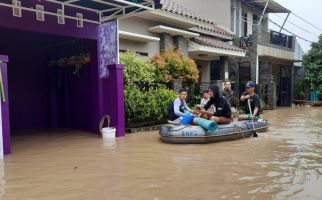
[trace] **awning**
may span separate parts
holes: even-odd
[[[135,41],[140,42],[156,42],[160,41],[160,38],[156,37],[149,36],[141,34],[134,33],[130,32],[123,31],[119,31],[119,38]]]
[[[184,38],[188,38],[197,37],[199,36],[199,34],[183,30],[170,27],[161,25],[157,25],[159,26],[150,27],[148,30],[155,33],[167,33],[173,36],[180,35],[184,37]]]
[[[244,57],[246,53],[244,50],[237,47],[226,42],[221,41],[213,38],[203,37],[205,36],[199,36],[201,37],[194,38],[189,42],[188,53],[193,57],[201,57],[210,58],[214,56],[233,56]]]
[[[264,10],[265,7],[267,2],[268,2],[266,10],[266,13],[291,13],[291,11],[279,4],[273,0],[242,0],[248,4],[258,8],[258,9],[263,10]]]
[[[38,16],[45,15],[50,15],[68,19],[81,20],[87,22],[99,24],[112,19],[121,17],[133,14],[141,11],[150,10],[154,10],[154,0],[52,0],[34,1],[34,3],[30,1],[20,0],[12,0],[11,4],[7,2],[0,2],[0,7],[7,7],[12,8],[14,16],[23,17],[22,11],[28,11],[37,13]],[[75,14],[70,14],[72,9],[76,10],[78,12]],[[58,7],[58,9],[53,9],[53,7]]]

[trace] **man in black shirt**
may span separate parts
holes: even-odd
[[[208,102],[200,112],[200,115],[205,114],[207,115],[209,119],[214,121],[218,123],[227,124],[231,122],[231,108],[229,104],[226,99],[220,94],[219,89],[217,85],[214,84],[209,86],[209,91],[210,99]],[[213,105],[214,105],[216,109],[216,111],[214,112],[210,112],[206,111]]]
[[[239,116],[239,120],[258,120],[260,116],[259,117],[259,112],[260,100],[259,96],[254,92],[256,85],[253,81],[248,81],[248,83],[246,85],[246,91],[241,95],[240,99],[241,101],[245,101],[245,115],[241,115]],[[251,108],[252,112],[251,113],[249,109],[249,105],[247,101],[250,101]],[[251,114],[252,113],[252,116]]]

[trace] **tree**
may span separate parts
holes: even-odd
[[[311,85],[311,89],[322,89],[322,34],[320,34],[318,42],[311,43],[311,48],[307,54],[303,56],[303,64],[305,71],[305,77],[304,79]]]

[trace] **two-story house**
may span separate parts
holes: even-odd
[[[224,17],[225,21],[221,21],[228,26],[218,24],[208,18],[214,18],[210,15],[205,18],[206,13],[201,11],[196,11],[192,8],[184,6],[180,4],[188,5],[186,1],[179,1],[169,0],[156,1],[156,6],[154,11],[149,11],[143,12],[135,16],[119,19],[119,23],[120,51],[130,50],[136,52],[145,57],[151,57],[159,53],[164,49],[170,47],[176,48],[184,52],[186,56],[193,58],[196,62],[199,68],[200,74],[200,81],[206,88],[212,80],[223,80],[228,77],[228,62],[229,58],[241,57],[245,57],[245,51],[242,49],[233,45],[232,41],[234,34],[230,29],[228,25],[229,21]],[[225,13],[229,20],[229,13]]]
[[[246,50],[246,57],[239,59],[230,59],[230,73],[235,76],[229,78],[235,78],[235,82],[243,83],[251,79],[260,85],[259,89],[263,99],[267,102],[270,108],[274,108],[277,106],[290,106],[292,98],[292,79],[294,59],[295,40],[294,36],[281,33],[284,27],[280,27],[280,31],[269,30],[269,23],[275,23],[269,19],[269,13],[291,13],[288,9],[280,5],[274,1],[238,0],[231,0],[231,30],[235,33],[236,37],[234,41],[234,44]],[[241,84],[239,89],[243,91],[243,84]]]

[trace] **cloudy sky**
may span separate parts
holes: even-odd
[[[318,40],[318,35],[322,34],[322,0],[274,0],[290,10],[295,14],[303,18],[312,24],[318,27],[319,29],[315,28],[297,17],[295,15],[291,14],[284,28],[310,41],[314,41],[314,42]],[[286,14],[271,14],[270,17],[272,20],[281,25],[283,24],[283,17],[285,20]],[[302,40],[298,38],[298,40],[304,51],[307,52],[310,48],[310,43]],[[276,30],[280,30],[275,26],[271,25],[270,28]]]

